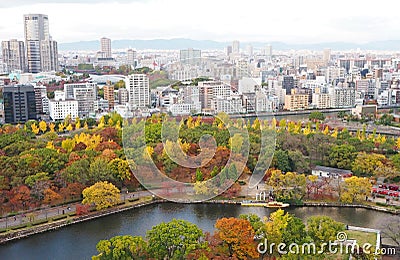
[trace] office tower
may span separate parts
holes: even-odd
[[[232,52],[232,47],[230,44],[228,47],[227,45],[226,52],[227,56],[231,56],[230,55]]]
[[[294,88],[294,80],[293,76],[283,76],[282,88],[286,90],[286,93],[287,95],[291,94],[291,90]]]
[[[249,44],[250,45],[247,45],[246,49],[247,53],[249,56],[253,56],[253,46]]]
[[[4,107],[5,119],[5,123],[24,123],[29,120],[33,119],[36,120],[37,118],[36,106],[34,86],[30,85],[13,85],[11,86],[5,86],[3,89]]]
[[[54,71],[58,70],[58,46],[57,42],[50,39],[45,41],[41,41],[41,70],[44,71]]]
[[[37,114],[41,114],[44,113],[43,106],[43,98],[47,97],[47,91],[46,86],[42,86],[44,85],[40,86],[35,86],[34,88],[35,94],[36,110]]]
[[[57,42],[53,41],[50,36],[49,31],[49,23],[47,15],[39,14],[28,14],[24,16],[24,27],[26,51],[27,67],[28,72],[35,73],[42,71],[47,71],[58,70],[58,57]]]
[[[136,67],[135,61],[136,57],[136,51],[135,51],[132,49],[128,49],[127,52],[127,65],[132,65],[130,66]]]
[[[237,54],[240,52],[240,45],[239,41],[233,41],[232,46],[232,53]]]
[[[195,65],[200,65],[201,63],[201,50],[197,50],[190,48],[185,50],[180,50],[180,62],[184,64]]]
[[[128,101],[132,109],[142,108],[150,106],[150,97],[149,78],[144,74],[134,74],[127,76],[125,80],[126,89],[128,90],[128,97],[129,101]]]
[[[107,85],[103,87],[104,97],[104,99],[108,101],[108,105],[109,105],[108,109],[114,109],[114,85]]]
[[[272,47],[269,43],[266,47],[265,54],[267,57],[272,57]]]
[[[323,60],[326,65],[330,60],[331,58],[331,49],[324,49],[323,52]]]
[[[100,39],[101,47],[101,52],[105,53],[104,54],[104,58],[110,58],[112,57],[111,44],[111,40],[108,38],[103,37],[103,38]]]
[[[25,51],[24,42],[22,41],[18,41],[15,39],[13,39],[9,41],[3,41],[2,44],[2,51],[3,61],[7,66],[9,72],[11,72],[15,70],[19,70],[23,72],[25,71],[25,66],[26,62],[25,55]]]

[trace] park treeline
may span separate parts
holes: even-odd
[[[361,177],[385,177],[394,181],[399,180],[400,158],[398,152],[400,145],[400,138],[389,137],[378,134],[374,131],[367,132],[365,127],[354,134],[344,129],[332,128],[317,120],[298,122],[283,120],[255,120],[231,119],[225,114],[219,114],[217,118],[207,117],[187,117],[179,121],[166,115],[154,115],[146,119],[125,120],[118,114],[112,113],[102,117],[99,121],[67,118],[59,122],[30,121],[20,125],[3,125],[0,129],[0,191],[1,195],[0,212],[4,213],[30,209],[45,205],[55,205],[82,198],[82,190],[98,182],[107,181],[112,183],[121,190],[125,188],[133,190],[140,186],[134,175],[135,171],[147,174],[151,177],[152,172],[143,171],[142,167],[146,167],[146,160],[150,160],[165,175],[176,180],[184,182],[200,183],[214,177],[223,170],[230,156],[246,164],[229,167],[225,175],[219,177],[219,183],[233,182],[231,187],[223,194],[228,197],[236,197],[240,190],[239,182],[235,182],[232,177],[241,174],[239,180],[244,180],[254,172],[270,168],[265,177],[272,176],[272,171],[279,171],[284,175],[289,172],[308,175],[314,165],[323,165],[352,170],[355,175]],[[207,144],[215,144],[215,151],[211,159],[196,169],[182,166],[172,160],[166,151],[180,148],[188,158],[194,158],[207,148]],[[162,127],[172,121],[177,127],[177,140],[170,139],[163,140]]]

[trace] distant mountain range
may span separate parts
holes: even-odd
[[[376,41],[363,44],[359,44],[344,42],[331,42],[311,44],[289,44],[281,42],[241,42],[240,44],[242,49],[245,49],[247,45],[251,44],[255,48],[265,48],[266,44],[271,44],[273,49],[278,50],[300,50],[304,49],[315,50],[322,50],[325,48],[329,48],[333,50],[348,50],[360,48],[362,50],[377,50],[400,51],[400,40],[391,40],[389,41]],[[123,49],[132,48],[140,50],[147,49],[155,49],[176,50],[189,48],[202,49],[223,49],[227,46],[233,44],[230,42],[221,42],[209,40],[196,40],[180,38],[174,39],[164,39],[142,40],[116,40],[112,41],[112,49]],[[100,49],[100,44],[99,40],[94,40],[92,41],[84,41],[65,43],[59,43],[58,49],[63,51],[74,50],[95,51]]]

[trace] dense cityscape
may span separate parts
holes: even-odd
[[[116,41],[105,35],[96,42],[98,49],[84,48],[82,41],[62,47],[52,36],[52,17],[45,14],[24,14],[23,22],[24,39],[2,39],[0,69],[0,252],[7,259],[176,259],[399,259],[400,247],[400,70],[400,52],[362,49],[337,50],[328,46],[314,50],[276,48],[272,42],[261,43],[235,40],[221,48],[200,48],[201,40],[182,48],[161,48],[113,47]],[[179,46],[186,41],[175,39]]]

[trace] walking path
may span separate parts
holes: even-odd
[[[76,206],[80,204],[80,202],[75,202],[77,203],[72,203],[54,207],[50,207],[29,211],[19,213],[13,216],[4,217],[0,218],[0,229],[8,228],[10,227],[28,223],[31,222],[29,218],[32,213],[34,217],[33,221],[37,221],[51,219],[51,218],[65,214],[71,214],[76,212]],[[139,198],[152,195],[150,191],[139,191],[137,192],[125,193],[121,194],[121,200],[124,201],[131,198],[135,197]]]

